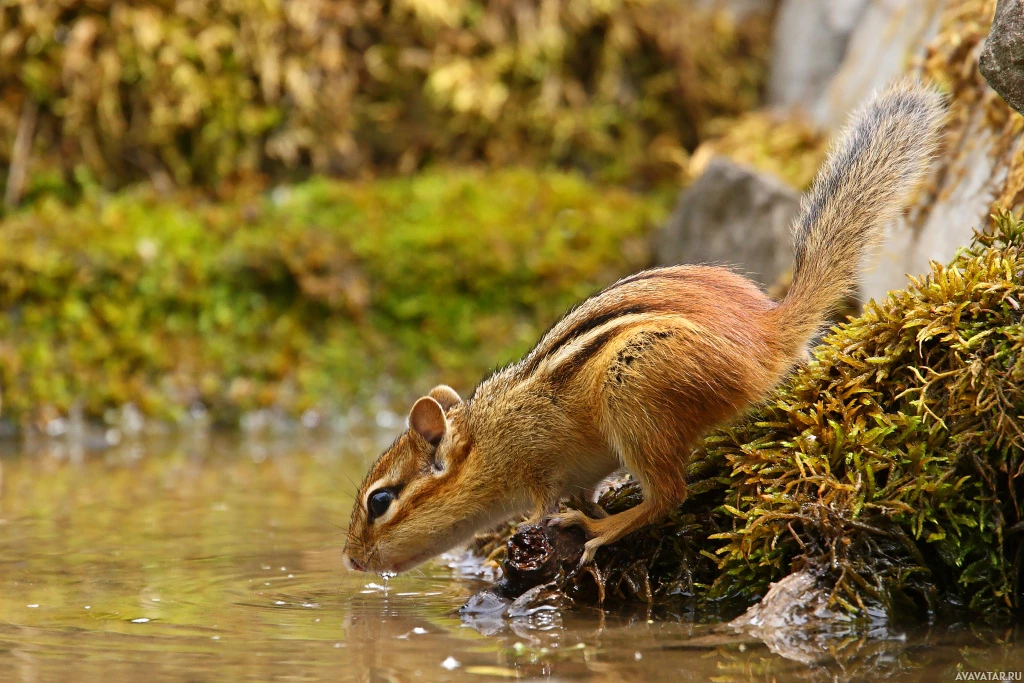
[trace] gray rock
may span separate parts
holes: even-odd
[[[994,90],[1008,103],[1019,112],[1024,113],[1024,0],[998,0],[991,30],[985,42],[979,61],[980,71]]]
[[[870,298],[881,299],[888,291],[905,288],[908,275],[920,275],[929,272],[931,260],[946,264],[952,259],[959,247],[969,244],[975,228],[983,228],[999,189],[1005,185],[1007,173],[1006,155],[999,137],[986,122],[984,111],[978,109],[972,114],[961,148],[946,150],[936,163],[937,186],[934,194],[922,194],[908,215],[889,225],[883,245],[866,263],[861,285],[861,295],[864,300]]]
[[[919,53],[938,29],[938,20],[947,0],[783,0],[778,13],[774,29],[768,99],[772,106],[802,108],[816,124],[827,129],[834,129],[843,123],[850,111],[880,88],[906,73],[908,56]]]
[[[824,580],[811,571],[804,569],[773,583],[761,601],[727,624],[732,629],[759,638],[774,652],[788,659],[810,665],[827,664],[838,645],[862,638],[902,640],[902,635],[889,629],[890,615],[880,603],[869,603],[862,618],[855,621],[840,606],[832,606],[830,598],[834,590],[834,581]]]
[[[857,20],[847,43],[843,62],[826,88],[809,110],[813,120],[822,127],[833,130],[844,123],[849,113],[878,90],[906,74],[909,56],[921,53],[927,43],[938,31],[940,14],[949,0],[870,0]]]
[[[835,131],[845,122],[850,113],[877,90],[906,75],[911,56],[923,54],[926,46],[938,31],[940,17],[950,0],[836,0],[784,0],[777,21],[772,67],[771,95],[774,103],[803,107],[819,127]],[[1005,181],[1006,169],[1001,144],[987,125],[981,112],[975,112],[959,148],[945,150],[936,162],[935,191],[919,197],[909,215],[887,226],[886,238],[878,253],[868,256],[860,293],[863,299],[883,297],[890,290],[906,287],[907,275],[920,275],[929,271],[929,261],[949,262],[959,247],[969,242],[974,228],[983,226],[997,190]],[[1019,64],[1024,64],[1024,34],[1012,30],[1002,39]],[[1024,0],[1000,0],[1000,7],[1011,4],[1018,13]],[[832,66],[836,54],[842,54],[838,69]],[[817,53],[823,55],[821,63],[815,63]]]
[[[812,112],[818,105],[818,101],[833,76],[839,68],[845,55],[849,38],[865,9],[869,0],[783,0],[775,22],[768,97],[769,103],[774,106],[791,107],[796,106]]]
[[[714,158],[702,175],[680,194],[675,210],[655,241],[656,259],[660,265],[699,263],[730,265],[764,286],[769,286],[791,267],[793,255],[790,228],[799,208],[799,194],[780,181],[723,158]]]

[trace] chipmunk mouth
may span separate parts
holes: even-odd
[[[342,557],[342,561],[345,567],[350,571],[356,571],[363,572],[367,571],[364,565],[358,560],[350,556],[346,553],[343,553]]]

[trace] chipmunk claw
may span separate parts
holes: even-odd
[[[518,534],[523,532],[527,530],[533,526],[535,526],[536,522],[530,519],[528,519],[518,523],[515,528],[514,534]]]
[[[588,537],[593,536],[591,526],[595,521],[579,510],[570,509],[550,516],[548,520],[548,525],[564,528],[578,526],[582,527]],[[606,542],[600,538],[591,538],[585,544],[578,565],[581,568],[592,562],[597,551]]]
[[[600,539],[592,539],[584,544],[584,549],[578,564],[579,568],[582,568],[591,563],[594,559],[597,550],[601,547],[602,543],[594,543]]]

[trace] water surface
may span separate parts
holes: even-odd
[[[458,607],[489,580],[485,568],[446,558],[389,581],[344,570],[339,558],[353,492],[368,462],[391,434],[388,429],[361,434],[296,430],[275,436],[153,435],[131,439],[52,439],[0,443],[0,681],[190,679],[413,681],[531,679],[633,681],[718,680],[821,680],[888,677],[897,680],[957,680],[957,671],[1021,671],[1024,661],[1014,630],[942,625],[887,633],[885,638],[848,638],[792,643],[781,655],[763,643],[693,619],[670,608],[544,613],[517,620],[460,617]]]

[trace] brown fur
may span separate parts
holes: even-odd
[[[685,468],[693,445],[709,427],[731,419],[766,396],[802,356],[829,309],[851,289],[861,257],[924,172],[937,140],[943,110],[939,96],[928,90],[904,84],[887,91],[858,113],[834,149],[806,200],[796,227],[797,257],[793,288],[781,304],[772,301],[748,279],[720,267],[678,266],[649,270],[627,277],[585,301],[554,326],[521,361],[486,378],[464,403],[447,386],[432,390],[429,403],[418,402],[407,431],[377,460],[364,482],[353,513],[345,555],[350,566],[371,571],[403,571],[469,538],[475,531],[532,509],[534,522],[556,511],[561,498],[589,496],[601,480],[619,467],[626,467],[642,486],[646,498],[636,508],[597,520],[575,511],[551,516],[552,524],[582,524],[589,537],[582,562],[591,560],[596,549],[658,518],[686,497]],[[384,486],[399,491],[386,513],[369,523],[367,498]]]

